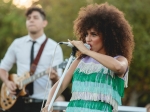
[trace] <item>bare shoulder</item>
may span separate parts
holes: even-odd
[[[115,58],[119,61],[124,61],[128,62],[127,58],[126,58],[123,56],[116,56]]]
[[[127,58],[126,58],[123,56],[117,56],[116,58],[120,63],[121,64],[124,66],[125,70],[128,68],[129,64]]]

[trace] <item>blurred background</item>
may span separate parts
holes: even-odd
[[[107,2],[115,6],[120,10],[124,12],[126,18],[132,26],[135,42],[135,47],[133,59],[132,63],[130,67],[129,76],[129,82],[128,87],[125,91],[125,95],[123,99],[123,105],[128,106],[132,106],[145,107],[150,101],[150,10],[149,8],[150,0],[0,0],[0,59],[2,59],[8,48],[14,39],[22,36],[27,35],[27,32],[25,24],[25,12],[27,8],[33,5],[36,5],[44,9],[47,15],[48,25],[45,29],[46,36],[51,38],[58,42],[76,39],[76,38],[73,34],[73,22],[77,16],[79,9],[82,7],[92,3],[102,3]],[[61,45],[63,50],[64,55],[64,59],[68,58],[70,57],[71,49],[65,46],[66,45]],[[70,90],[71,92],[71,83],[70,86],[65,90],[63,94],[65,97],[66,101],[69,101],[71,95]],[[16,73],[15,67],[9,73]]]

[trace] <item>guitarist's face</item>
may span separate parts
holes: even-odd
[[[42,34],[43,32],[44,27],[47,25],[47,21],[43,19],[42,15],[37,11],[33,11],[32,13],[27,16],[26,21],[26,26],[29,33],[30,34],[34,35],[35,34],[39,33]]]

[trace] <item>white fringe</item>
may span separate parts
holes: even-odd
[[[113,112],[117,112],[118,110],[118,103],[111,97],[113,96],[107,95],[94,93],[84,92],[73,92],[72,95],[71,100],[80,100],[80,99],[84,100],[99,101],[100,99],[100,101],[108,103],[113,106]]]
[[[67,107],[67,108],[66,112],[103,112],[105,111],[91,109],[87,108],[75,107]],[[108,112],[110,111],[106,111],[104,112]]]
[[[128,86],[128,76],[129,70],[128,70],[125,75],[124,78],[124,87],[127,88]]]
[[[80,71],[78,72],[82,72],[86,74],[96,73],[97,71],[97,73],[101,71],[103,68],[104,72],[102,73],[107,74],[108,72],[108,68],[105,67],[101,64],[96,64],[92,62],[88,63],[86,63],[82,61],[81,61],[78,66],[79,69],[80,67]],[[114,73],[112,70],[110,75],[113,77]]]

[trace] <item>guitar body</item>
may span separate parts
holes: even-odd
[[[9,76],[9,80],[13,81],[17,86],[19,88],[15,91],[17,92],[16,97],[13,97],[9,95],[8,89],[5,83],[2,84],[1,91],[1,99],[0,100],[1,106],[3,110],[7,110],[11,108],[15,103],[17,99],[19,96],[23,96],[27,94],[26,93],[25,89],[26,85],[22,87],[20,86],[22,85],[21,82],[25,79],[26,79],[30,77],[30,75],[31,74],[27,73],[26,74],[20,77],[15,74],[13,74]]]
[[[1,91],[0,103],[3,110],[7,110],[11,108],[15,103],[18,97],[21,96],[25,96],[27,94],[25,90],[26,85],[27,85],[37,79],[47,74],[49,74],[49,70],[50,69],[46,70],[40,73],[32,75],[31,77],[29,72],[28,74],[28,72],[21,76],[20,77],[15,74],[9,75],[9,80],[13,81],[17,86],[18,88],[16,91],[17,93],[15,97],[13,97],[9,95],[8,94],[8,89],[6,85],[5,84],[5,83],[2,84]],[[59,65],[58,64],[58,68],[65,68],[66,64],[67,64],[67,60],[63,62]]]

